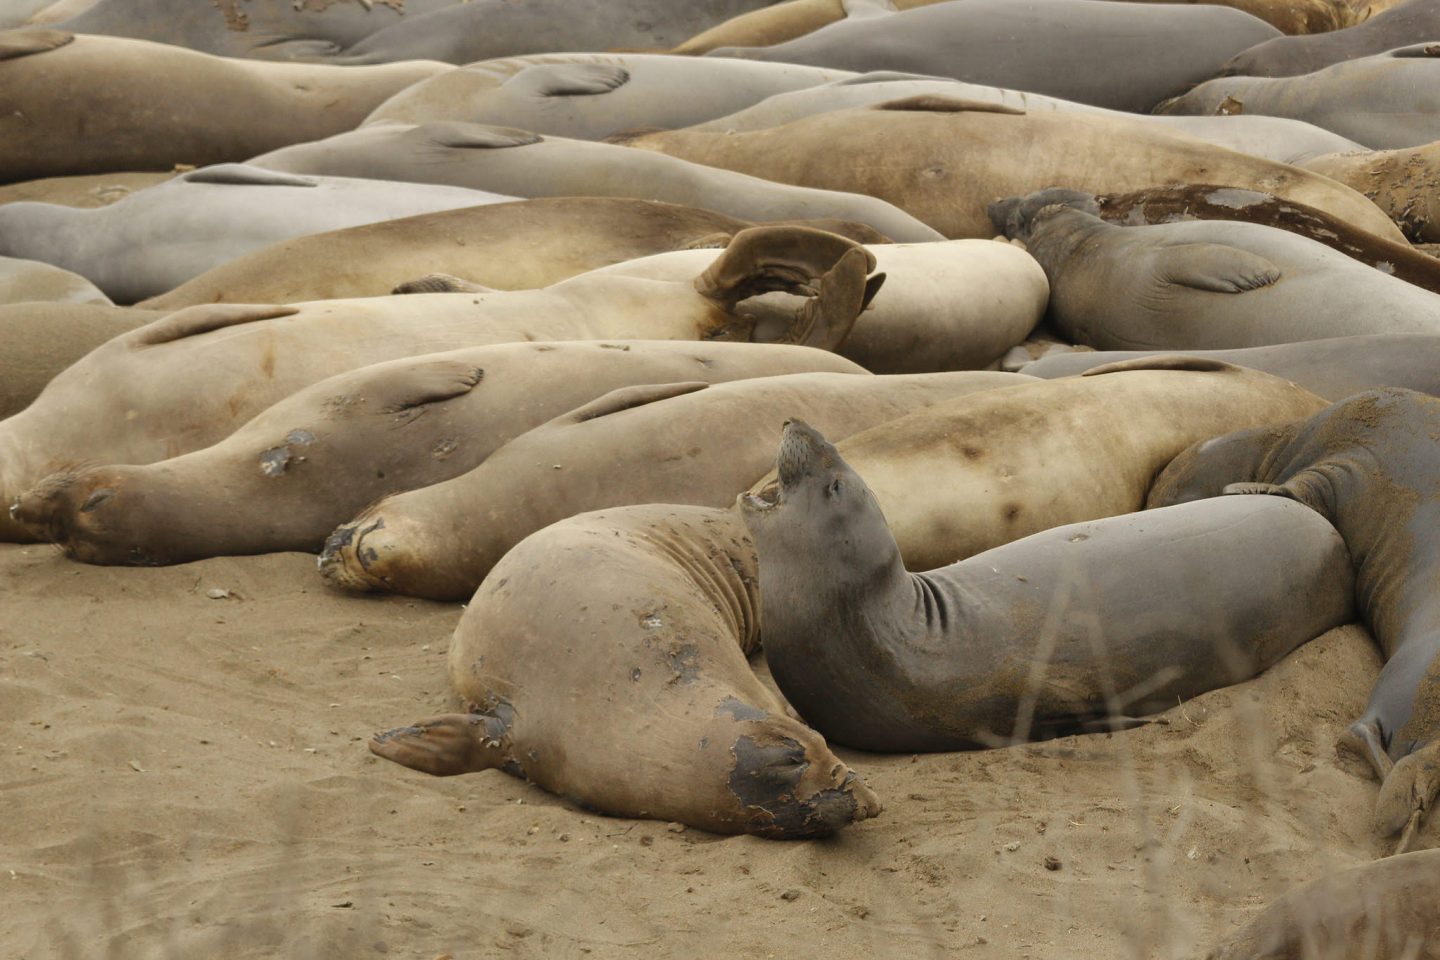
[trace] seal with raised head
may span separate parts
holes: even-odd
[[[442,716],[375,736],[370,750],[403,765],[439,776],[498,768],[600,813],[675,821],[718,833],[748,833],[782,840],[824,836],[881,812],[879,798],[832,753],[817,733],[787,715],[784,703],[759,681],[744,657],[759,645],[758,575],[753,547],[730,511],[695,507],[648,505],[585,514],[539,530],[510,551],[469,601],[449,649],[450,681],[472,712]]]
[[[782,345],[620,340],[501,344],[386,362],[330,378],[281,400],[216,445],[155,464],[83,467],[48,478],[18,500],[14,518],[76,559],[103,564],[169,564],[215,556],[296,550],[318,552],[330,531],[381,497],[445,481],[473,469],[503,444],[532,428],[615,389],[645,384],[708,383],[818,371],[865,376],[865,370],[829,351]]]
[[[744,495],[738,504],[759,556],[766,660],[783,694],[817,730],[836,743],[868,750],[909,752],[966,749],[1052,737],[1087,728],[1108,729],[1218,687],[1249,679],[1309,640],[1353,617],[1353,581],[1344,544],[1329,524],[1305,510],[1262,500],[1210,503],[1061,526],[925,573],[908,573],[880,506],[862,478],[818,431],[797,420],[784,428],[777,459],[778,482],[769,496]]]
[[[1094,197],[1072,191],[1048,190],[1026,197],[1015,197],[990,206],[995,228],[1022,242],[1044,269],[1051,282],[1050,320],[1068,340],[1102,349],[1233,349],[1317,339],[1388,333],[1440,333],[1440,295],[1398,280],[1304,236],[1255,223],[1199,220],[1140,226],[1115,226],[1097,217]]]
[[[1329,520],[1343,536],[1353,558],[1359,610],[1387,659],[1363,716],[1347,730],[1344,743],[1367,759],[1382,779],[1375,824],[1387,834],[1405,829],[1401,850],[1440,791],[1440,555],[1440,399],[1404,389],[1388,388],[1356,394],[1298,422],[1234,433],[1197,444],[1178,456],[1155,480],[1147,504],[1159,507],[1227,494],[1268,494],[1297,500]]]
[[[687,503],[706,506],[725,506],[767,470],[780,424],[775,411],[803,412],[841,436],[874,427],[928,406],[974,393],[1030,382],[1020,376],[992,371],[867,377],[819,372],[746,380],[707,387],[699,383],[644,386],[617,390],[532,430],[501,448],[475,469],[455,479],[383,499],[337,529],[327,542],[320,561],[321,573],[339,586],[440,599],[464,599],[509,549],[538,528],[585,511],[637,503]]]
[[[1440,3],[1435,0],[1408,0],[1372,16],[1361,18],[1353,24],[1340,24],[1343,28],[1308,36],[1293,36],[1270,39],[1243,51],[1226,63],[1222,71],[1226,75],[1258,77],[1278,77],[1308,74],[1340,62],[1377,54],[1418,41],[1440,37]]]

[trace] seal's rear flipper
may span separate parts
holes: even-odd
[[[803,226],[758,226],[739,231],[719,258],[694,281],[694,287],[701,294],[730,308],[740,301],[766,293],[779,291],[812,297],[817,291],[813,282],[829,274],[848,252],[859,250],[863,255],[866,276],[876,266],[874,256],[854,241],[834,233]]]
[[[401,295],[425,293],[494,293],[495,289],[445,273],[431,273],[419,278],[399,284],[391,290],[391,295]]]
[[[842,7],[846,19],[860,19],[880,17],[899,12],[892,0],[842,0]]]
[[[816,296],[808,300],[798,313],[795,325],[789,333],[779,341],[833,351],[839,348],[851,331],[856,320],[883,284],[886,275],[882,273],[866,278],[869,263],[862,255],[869,252],[857,248],[845,254],[832,270],[820,279]]]
[[[521,95],[543,98],[605,94],[620,87],[630,80],[630,72],[618,64],[594,63],[541,63],[523,68],[503,83],[502,87]]]
[[[1204,291],[1231,294],[1239,294],[1274,284],[1282,277],[1281,269],[1268,259],[1241,248],[1211,243],[1192,243],[1166,248],[1158,254],[1159,263],[1156,268],[1162,279],[1174,284]]]
[[[504,732],[499,719],[477,714],[448,714],[374,735],[369,745],[372,753],[410,768],[438,776],[450,776],[503,766],[500,739]]]
[[[1339,739],[1338,745],[1368,761],[1380,780],[1384,781],[1393,768],[1394,764],[1384,747],[1383,738],[1377,722],[1373,720],[1360,720],[1349,726]]]
[[[74,41],[75,35],[66,31],[43,29],[17,29],[0,31],[0,61],[46,52],[62,47]]]
[[[1403,832],[1395,853],[1404,853],[1440,791],[1440,740],[1431,742],[1396,762],[1390,772],[1383,780],[1375,809],[1375,825],[1385,835]]]
[[[155,346],[233,326],[294,315],[300,312],[297,307],[284,305],[226,304],[202,304],[181,309],[134,331],[126,342],[133,346]]]

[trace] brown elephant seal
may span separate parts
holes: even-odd
[[[1268,192],[1321,209],[1360,228],[1400,242],[1404,236],[1382,211],[1355,191],[1308,171],[1231,151],[1140,121],[1081,112],[1035,112],[947,98],[921,97],[862,109],[828,112],[772,128],[734,134],[685,130],[658,131],[620,138],[627,144],[784,183],[867,194],[884,199],[952,238],[994,236],[985,206],[997,199],[1061,184],[1091,193],[1120,193],[1170,183],[1218,183]]]
[[[1355,960],[1363,957],[1410,958],[1414,960],[1436,960],[1440,955],[1440,855],[1440,850],[1425,850],[1386,858],[1337,872],[1293,890],[1271,903],[1223,945],[1207,954],[1206,960]]]
[[[163,316],[161,312],[90,303],[44,302],[0,303],[0,337],[6,345],[5,355],[0,364],[0,418],[8,418],[29,406],[54,377],[107,341]]]
[[[1347,731],[1345,743],[1368,759],[1383,782],[1376,808],[1376,825],[1387,834],[1416,826],[1440,792],[1440,592],[1435,587],[1440,574],[1440,447],[1440,399],[1404,389],[1387,388],[1354,395],[1298,422],[1225,435],[1185,450],[1157,477],[1148,497],[1149,506],[1162,506],[1230,493],[1265,493],[1294,499],[1318,512],[1337,527],[1355,561],[1358,608],[1387,659],[1363,716]]]
[[[680,128],[731,113],[775,93],[839,79],[849,72],[805,66],[647,54],[567,53],[484,61],[457,68],[431,82],[419,82],[376,107],[364,123],[393,122],[416,124],[434,121],[461,120],[516,128],[542,134],[594,141],[637,128]]]
[[[38,260],[0,256],[0,305],[27,302],[60,302],[110,305],[111,301],[95,284],[82,275]]]
[[[828,351],[781,345],[652,341],[575,342],[492,345],[382,363],[333,377],[284,398],[214,446],[149,465],[86,467],[47,478],[19,499],[11,516],[40,538],[61,545],[70,557],[91,563],[149,565],[187,562],[213,556],[298,550],[318,553],[330,531],[381,497],[442,482],[472,470],[509,439],[612,390],[643,384],[709,383],[821,370],[863,376],[864,370]]]
[[[1304,162],[1303,166],[1348,185],[1367,196],[1391,216],[1409,239],[1417,243],[1440,242],[1440,144],[1432,143],[1413,148],[1359,153],[1345,153],[1321,157]],[[1440,2],[1435,7],[1440,13]],[[1440,38],[1440,27],[1435,35]]]
[[[738,503],[760,559],[761,617],[767,661],[780,689],[811,725],[834,742],[860,749],[895,752],[966,749],[1053,737],[1162,711],[1187,698],[1255,676],[1301,644],[1353,619],[1353,582],[1345,545],[1330,525],[1304,509],[1279,509],[1269,500],[1206,503],[1061,526],[925,573],[908,573],[880,506],[862,478],[818,431],[801,421],[789,421],[781,438],[771,496],[744,495]]]
[[[109,205],[135,192],[171,179],[177,173],[173,172],[128,172],[52,177],[0,185],[0,205],[17,201],[34,201],[83,208],[95,208]]]
[[[584,514],[539,530],[509,552],[469,602],[450,647],[450,680],[473,713],[446,715],[375,736],[372,752],[426,773],[449,775],[497,768],[603,814],[675,821],[717,833],[747,833],[780,840],[820,837],[881,813],[876,795],[830,751],[819,734],[787,715],[784,703],[759,682],[745,658],[758,644],[758,575],[753,547],[730,511],[683,506],[648,505]]]
[[[1364,390],[1387,386],[1401,387],[1440,396],[1440,335],[1420,334],[1393,334],[1318,340],[1234,350],[1188,351],[1183,355],[1257,369],[1286,379],[1327,400],[1337,401]],[[1107,364],[1164,355],[1159,352],[1131,351],[1078,351],[1070,353],[1054,353],[1020,367],[1020,372],[1045,379],[1078,375]]]
[[[1344,28],[1309,36],[1290,36],[1268,40],[1237,54],[1222,69],[1224,75],[1260,77],[1284,77],[1311,73],[1340,62],[1377,54],[1421,40],[1440,38],[1440,4],[1433,0],[1409,0],[1367,17],[1361,11],[1350,24],[1338,24]]]
[[[1164,357],[1102,367],[1077,378],[1022,384],[942,402],[838,441],[841,454],[866,480],[884,512],[910,570],[931,570],[1051,527],[1140,511],[1154,476],[1181,451],[1197,441],[1242,428],[1226,426],[1243,422],[1252,427],[1284,422],[1321,410],[1325,401],[1291,383],[1258,371],[1190,358]],[[761,493],[774,479],[773,473],[751,488]]]
[[[460,276],[494,289],[533,289],[548,286],[594,269],[667,251],[726,246],[734,235],[755,224],[706,210],[638,199],[571,197],[538,199],[410,217],[281,242],[216,267],[169,292],[142,302],[145,308],[171,310],[208,303],[279,303],[384,296],[399,284],[435,272]],[[886,237],[863,225],[826,220],[803,223],[867,243],[883,242]]]
[[[1187,184],[1096,197],[1102,219],[1108,222],[1130,226],[1191,220],[1235,220],[1284,229],[1324,244],[1378,270],[1435,293],[1440,293],[1440,261],[1402,241],[1385,239],[1317,209],[1265,193],[1213,185]]]
[[[217,304],[187,308],[104,344],[56,377],[28,409],[0,424],[0,501],[9,502],[44,477],[79,463],[151,463],[214,444],[278,400],[330,376],[382,361],[495,343],[592,339],[749,340],[837,346],[883,278],[865,276],[874,259],[864,248],[836,235],[800,228],[766,228],[740,233],[721,259],[688,283],[588,274],[545,289],[464,294],[443,293],[314,302],[293,306]],[[756,295],[773,289],[807,294],[796,305],[787,300],[776,314]],[[7,518],[0,525],[0,536],[28,537]]]
[[[46,31],[0,31],[0,87],[6,91],[6,108],[0,115],[0,182],[75,174],[171,169],[177,163],[200,165],[241,160],[288,144],[321,138],[355,127],[384,100],[401,89],[451,68],[437,63],[407,63],[361,68],[232,60],[151,42]]]
[[[1231,349],[1336,337],[1393,333],[1440,333],[1440,296],[1382,273],[1304,236],[1254,223],[1199,220],[1131,227],[1111,225],[1094,215],[1094,198],[1073,191],[1049,190],[991,205],[995,227],[1013,239],[1019,239],[1046,270],[1052,290],[1048,320],[1069,340],[1102,349]]]
[[[843,436],[904,416],[915,409],[978,392],[1030,381],[1014,374],[976,372],[866,377],[826,373],[797,374],[716,385],[670,384],[617,390],[534,429],[503,447],[474,470],[450,481],[381,500],[333,532],[321,556],[320,569],[331,582],[352,590],[374,590],[440,599],[461,599],[472,593],[508,549],[537,529],[587,510],[650,502],[684,502],[705,506],[727,505],[766,471],[785,411],[804,412]]]

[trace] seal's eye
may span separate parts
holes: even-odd
[[[837,497],[842,493],[843,487],[843,482],[841,479],[837,478],[830,483],[827,492],[830,497]]]

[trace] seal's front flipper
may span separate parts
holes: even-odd
[[[1337,745],[1361,757],[1369,762],[1380,780],[1384,781],[1393,769],[1394,763],[1390,758],[1384,746],[1383,737],[1378,724],[1375,720],[1362,720],[1351,724],[1341,736]]]
[[[621,412],[651,403],[706,389],[710,384],[704,381],[683,381],[674,383],[634,385],[615,389],[584,405],[556,419],[571,423],[580,423]]]
[[[1404,853],[1440,792],[1440,740],[1436,740],[1397,761],[1382,783],[1375,809],[1375,825],[1386,836],[1403,830],[1396,853]]]
[[[448,400],[468,393],[483,380],[484,370],[458,360],[445,359],[418,363],[402,375],[387,377],[372,397],[383,414],[400,413],[423,405]]]
[[[859,315],[878,292],[887,275],[880,273],[866,279],[870,263],[863,256],[869,252],[857,248],[845,254],[830,272],[821,278],[816,295],[806,301],[798,313],[792,330],[780,341],[832,351],[837,350],[848,336]]]
[[[252,186],[283,186],[313,188],[319,186],[319,181],[310,177],[238,163],[222,163],[201,168],[181,175],[178,179],[188,183]]]
[[[502,149],[530,145],[541,142],[543,138],[538,134],[514,128],[457,121],[437,121],[418,126],[409,134],[426,142],[440,146],[458,149]]]
[[[594,63],[545,63],[525,67],[502,84],[503,88],[521,95],[543,98],[605,94],[619,88],[630,80],[630,72],[618,64]]]
[[[66,31],[46,29],[16,29],[0,31],[0,60],[13,59],[58,49],[74,41],[75,35]]]
[[[1222,488],[1221,495],[1268,495],[1294,498],[1294,492],[1284,485],[1258,482],[1239,482],[1228,484]]]
[[[951,113],[989,113],[1023,117],[1027,112],[1023,106],[938,94],[920,94],[874,105],[871,109],[882,111]]]
[[[410,768],[438,776],[448,776],[484,770],[502,765],[499,735],[492,729],[499,721],[483,715],[467,714],[449,714],[374,735],[369,745],[372,753]]]
[[[202,304],[181,309],[134,331],[129,342],[132,346],[155,346],[233,326],[294,315],[300,312],[297,307],[284,305],[222,304]]]
[[[1236,247],[1209,243],[1175,245],[1160,252],[1158,268],[1161,279],[1170,283],[1210,292],[1237,294],[1274,284],[1282,275],[1279,267],[1264,257]]]
[[[392,289],[392,295],[401,295],[427,293],[494,293],[494,289],[445,273],[431,273],[419,278],[399,284]]]
[[[897,8],[891,0],[842,0],[842,7],[846,19],[862,19],[880,17],[898,12]]]

